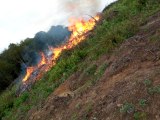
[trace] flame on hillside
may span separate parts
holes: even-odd
[[[72,18],[68,21],[72,24],[68,27],[68,29],[73,32],[72,33],[67,43],[56,48],[49,47],[50,51],[52,51],[53,55],[52,59],[49,61],[47,61],[46,57],[43,52],[40,53],[41,57],[41,61],[39,63],[36,67],[28,67],[26,73],[26,74],[23,80],[24,84],[26,82],[35,70],[41,68],[41,66],[45,65],[45,64],[49,66],[50,66],[51,61],[52,63],[51,67],[54,67],[52,66],[56,64],[56,61],[58,57],[59,57],[62,51],[67,49],[67,50],[72,48],[74,47],[85,39],[87,35],[85,34],[92,30],[95,26],[97,21],[99,21],[100,17],[98,15],[86,21],[83,19],[76,19]],[[45,71],[47,71],[51,68],[50,67],[46,67]]]
[[[34,67],[27,67],[26,74],[23,80],[23,82],[26,82],[34,70]]]
[[[40,52],[41,60],[39,64],[38,63],[38,67],[39,67],[47,63],[45,56],[43,52]]]
[[[84,40],[85,40],[86,36],[85,34],[89,31],[90,31],[95,27],[96,23],[100,18],[98,15],[97,16],[93,18],[88,20],[88,21],[83,20],[85,19],[77,19],[79,20],[72,18],[69,20],[71,24],[68,28],[71,32],[72,30],[72,33],[70,37],[68,42],[66,44],[59,47],[55,48],[52,49],[54,56],[53,55],[53,60],[56,60],[59,56],[63,50],[67,49],[71,49],[72,48]]]

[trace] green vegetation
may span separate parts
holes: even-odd
[[[134,112],[135,108],[133,104],[129,103],[126,102],[120,109],[120,112],[123,113],[130,113]]]
[[[144,112],[140,112],[142,111],[137,112],[137,110],[136,106],[132,104],[127,102],[128,103],[122,104],[124,105],[120,108],[120,112],[123,113],[134,113],[133,117],[134,119],[135,120],[146,120],[147,118],[147,114]],[[140,99],[139,102],[140,107],[145,107],[147,104],[147,100],[143,99]]]
[[[124,105],[120,108],[120,112],[123,113],[134,113],[133,117],[134,119],[135,120],[146,120],[147,118],[147,114],[144,112],[135,112],[137,111],[135,106],[133,104],[126,102],[128,103],[122,104]],[[139,102],[139,104],[141,107],[145,107],[147,104],[147,100],[143,99],[142,98]]]
[[[153,87],[149,88],[148,89],[148,93],[151,94],[156,94],[154,93],[160,94],[160,85],[156,86]]]
[[[137,112],[137,110],[136,105],[134,108],[134,105],[129,103],[125,103],[120,109],[120,112],[123,113],[129,113],[131,112],[129,111],[134,112],[134,116],[133,116],[135,120],[147,120],[147,114],[144,112],[140,112],[142,111]],[[148,79],[147,79],[143,81],[144,84],[147,88],[149,94],[151,95],[156,94],[160,94],[160,85],[154,86],[152,85],[152,81]],[[148,100],[144,99],[140,99],[138,103],[141,108],[143,108],[147,106],[149,102]]]
[[[153,41],[159,41],[160,39],[160,29],[156,30],[156,31],[155,35],[151,36],[150,40]]]
[[[143,99],[140,99],[139,104],[141,107],[145,107],[147,104],[147,100]]]
[[[18,77],[19,74],[21,70],[21,63],[25,62],[24,61],[24,60],[21,54],[23,47],[23,46],[18,45],[14,44],[10,44],[8,50],[3,51],[2,55],[1,53],[0,56],[0,92],[10,85],[13,80]]]
[[[71,118],[71,120],[77,120],[78,119],[77,114],[74,113]]]
[[[109,65],[105,63],[100,66],[92,77],[91,83],[94,85],[97,81],[101,78],[108,66]]]
[[[134,115],[134,120],[147,120],[147,114],[143,112],[135,112]]]
[[[97,68],[97,65],[94,64],[88,67],[86,72],[86,70],[84,70],[85,72],[89,78],[84,85],[76,90],[78,93],[81,93],[85,91],[91,86],[95,85],[100,78],[101,78],[108,66],[108,64],[104,63]]]
[[[140,111],[138,110],[136,105],[134,106],[133,104],[126,102],[128,103],[122,104],[124,105],[120,108],[120,112],[123,113],[127,113],[134,112],[134,114],[133,118],[136,120],[147,120],[147,113]],[[143,83],[147,89],[145,90],[149,90],[147,92],[151,95],[156,94],[160,94],[160,85],[154,86],[152,85],[152,81],[148,79],[147,79],[143,81]],[[150,101],[149,101],[145,99],[140,99],[138,103],[138,105],[142,108],[146,107]],[[138,111],[140,112],[137,112]]]
[[[148,79],[144,80],[145,87],[146,86],[151,86],[152,82],[151,80]]]
[[[86,73],[89,75],[94,75],[95,71],[96,73],[97,65],[93,64],[95,65],[93,65],[86,70]]]
[[[83,120],[89,120],[87,119],[89,112],[91,112],[93,105],[93,103],[91,102],[87,104],[85,108],[85,110],[83,116]]]
[[[81,105],[81,103],[77,103],[75,107],[76,109],[80,109]]]
[[[18,99],[14,102],[14,106],[17,107],[18,107],[29,98],[29,93],[28,92],[24,92],[21,97],[22,98],[16,98]]]
[[[153,86],[152,83],[152,81],[147,79],[148,80],[144,80],[144,84],[148,89],[148,93],[152,95],[156,93],[159,94],[160,94],[160,85]]]
[[[19,97],[15,97],[15,89],[14,87],[9,90],[7,90],[1,94],[0,99],[0,118],[6,120],[6,119],[13,120],[17,120],[24,119],[29,109],[36,107],[38,108],[51,93],[73,73],[78,70],[82,70],[83,71],[90,66],[93,61],[98,59],[101,55],[106,54],[111,52],[111,50],[120,45],[123,41],[132,36],[139,30],[139,26],[144,23],[147,17],[153,14],[160,9],[160,0],[119,0],[118,2],[107,7],[103,13],[103,17],[104,19],[100,25],[98,25],[92,33],[92,36],[90,36],[83,42],[71,50],[67,51],[64,51],[54,67],[44,75],[44,77],[35,84],[29,92],[25,92]],[[101,78],[101,77],[108,66],[108,64],[103,64],[101,67],[94,65],[86,71],[89,74],[94,74],[95,78],[92,81],[96,81]],[[123,113],[129,113],[135,110],[134,105],[129,103],[125,103],[120,110]],[[148,90],[153,92],[151,93],[160,93],[160,88],[158,85],[157,87],[153,87]],[[115,11],[118,13],[114,16],[109,16]],[[12,79],[10,78],[6,78],[10,76],[1,75],[7,79]],[[12,63],[9,67],[7,65],[6,69],[12,67]],[[144,116],[137,113],[135,116]],[[5,65],[4,63],[0,61],[0,64]],[[18,71],[17,69],[12,71]],[[89,109],[85,111],[91,111]],[[12,72],[11,70],[7,72]],[[14,63],[14,61],[11,62]],[[144,83],[147,84],[149,83]]]

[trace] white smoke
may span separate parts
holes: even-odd
[[[61,1],[63,0],[58,0],[58,11],[59,9],[58,19],[60,19],[57,24],[69,25],[68,24],[68,19],[71,18],[78,18],[83,17],[85,19],[90,17],[88,16],[95,16],[97,13],[102,11],[105,7],[106,6],[113,2],[118,1],[116,0],[65,0]]]
[[[65,0],[65,3],[63,0],[63,7],[64,7],[66,12],[71,14],[70,15],[70,16],[79,17],[87,14],[91,15],[95,15],[99,10],[101,3],[101,1],[99,0]]]

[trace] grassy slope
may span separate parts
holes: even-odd
[[[14,120],[21,119],[26,115],[27,111],[36,106],[39,106],[51,93],[73,73],[76,71],[86,69],[86,65],[87,67],[91,61],[97,60],[101,55],[105,54],[109,54],[111,50],[115,47],[119,45],[126,39],[132,36],[137,32],[140,25],[145,22],[145,19],[160,9],[160,1],[158,0],[154,1],[152,0],[119,0],[118,2],[110,6],[104,11],[103,15],[104,19],[100,25],[97,25],[96,29],[93,31],[91,36],[84,42],[79,45],[75,48],[69,51],[64,51],[61,56],[57,63],[57,65],[44,75],[44,77],[34,85],[31,91],[25,93],[16,99],[15,94],[15,87],[12,88],[3,93],[0,98],[0,117],[4,119]],[[147,1],[146,4],[143,3]]]

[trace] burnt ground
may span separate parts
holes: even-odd
[[[86,75],[84,70],[83,72],[79,71],[75,73],[50,95],[42,106],[38,110],[34,109],[30,110],[28,114],[27,119],[32,120],[130,120],[134,119],[141,120],[160,120],[160,85],[160,65],[160,25],[160,12],[148,18],[145,24],[141,26],[140,31],[134,36],[126,40],[116,49],[112,51],[112,54],[108,55],[104,55],[98,60],[94,63],[98,66],[104,64],[108,65],[104,73],[98,81],[94,82],[89,82],[95,78]]]

